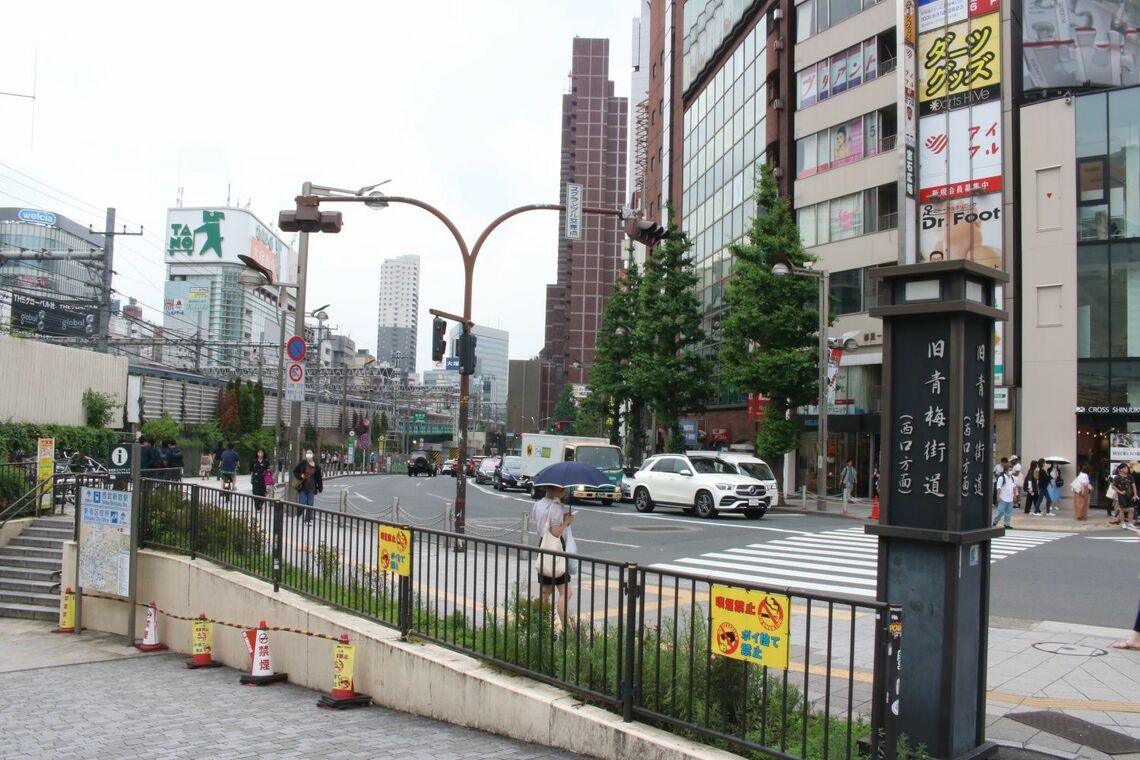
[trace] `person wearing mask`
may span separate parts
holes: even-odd
[[[235,449],[235,443],[229,442],[225,450],[222,452],[220,464],[220,472],[223,489],[227,491],[226,498],[227,502],[232,501],[232,493],[236,488],[236,476],[240,463],[238,454]]]
[[[854,493],[857,477],[857,473],[852,459],[848,459],[845,467],[841,474],[841,481],[843,486],[845,499],[848,501],[855,501]]]
[[[566,543],[565,533],[569,530],[574,520],[574,514],[566,514],[562,502],[566,490],[557,486],[544,486],[545,496],[533,505],[531,515],[531,523],[536,526],[540,540],[547,531],[558,538],[564,548]],[[543,605],[549,603],[552,595],[556,594],[555,602],[558,617],[564,627],[566,623],[570,576],[569,562],[566,571],[556,577],[548,577],[538,571],[538,581]]]
[[[306,450],[304,457],[292,471],[295,482],[298,502],[306,507],[302,511],[304,524],[311,523],[313,516],[313,507],[315,500],[315,495],[323,491],[323,476],[320,465],[315,461],[313,450]]]
[[[1039,506],[1040,502],[1037,489],[1038,479],[1037,464],[1035,460],[1030,459],[1022,483],[1022,489],[1025,495],[1024,513],[1040,516]]]
[[[1012,528],[1012,515],[1013,505],[1018,501],[1018,487],[1016,479],[1012,473],[1003,471],[995,479],[995,491],[996,513],[991,525],[996,527],[1000,521],[1004,521],[1004,528]]]
[[[268,490],[275,482],[272,464],[268,459],[265,450],[259,447],[250,466],[250,471],[252,492],[254,496],[263,498],[267,496]],[[260,499],[255,499],[255,509],[260,512],[263,505]]]
[[[1035,511],[1038,515],[1053,516],[1055,500],[1050,492],[1053,481],[1047,464],[1043,458],[1038,460],[1036,464],[1037,480],[1037,495],[1035,507]],[[1043,501],[1045,505],[1044,513],[1040,507]]]
[[[1119,525],[1132,522],[1133,505],[1136,499],[1137,492],[1130,467],[1127,463],[1123,463],[1118,466],[1112,480],[1112,486],[1115,493],[1113,500],[1116,506],[1110,525]]]

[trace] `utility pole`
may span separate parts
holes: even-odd
[[[113,290],[112,286],[114,251],[114,240],[116,236],[140,236],[144,233],[141,225],[138,232],[127,232],[125,226],[121,232],[115,232],[114,228],[116,215],[116,208],[108,206],[106,214],[103,254],[103,266],[99,312],[97,343],[97,350],[102,353],[107,353],[109,349],[110,320]]]

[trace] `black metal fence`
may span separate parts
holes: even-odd
[[[789,596],[788,668],[762,666],[713,654],[714,579],[705,576],[662,571],[599,558],[545,551],[526,545],[403,525],[411,534],[407,577],[382,570],[378,520],[290,503],[190,484],[143,480],[140,544],[199,556],[378,622],[573,692],[633,719],[664,725],[681,734],[733,750],[752,750],[772,757],[851,758],[866,750],[874,757],[895,757],[892,702],[901,629],[898,610],[872,600],[737,583],[732,587]],[[534,561],[541,556],[563,556],[573,569],[569,583],[553,592],[569,596],[564,615],[536,583]]]

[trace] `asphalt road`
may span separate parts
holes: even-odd
[[[574,531],[580,553],[594,557],[712,575],[727,582],[742,580],[874,598],[876,541],[863,533],[863,523],[842,516],[771,512],[759,520],[747,520],[741,515],[722,515],[710,521],[664,508],[649,514],[638,514],[631,504],[607,505],[576,505]],[[1107,529],[1082,533],[1013,530],[994,542],[990,616],[1012,620],[1051,621],[1129,629],[1136,613],[1136,557],[1140,535],[1129,531]],[[393,475],[333,479],[318,500],[318,506],[336,508],[345,492],[349,511],[361,515],[388,516],[397,497],[402,521],[427,527],[441,527],[446,503],[455,499],[455,480],[450,477],[413,477]],[[500,492],[469,479],[467,489],[467,519],[473,534],[519,541],[522,515],[529,512],[534,501],[524,492]]]

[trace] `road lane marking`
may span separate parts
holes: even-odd
[[[353,492],[353,496],[361,499],[372,504],[374,500],[358,492]]]

